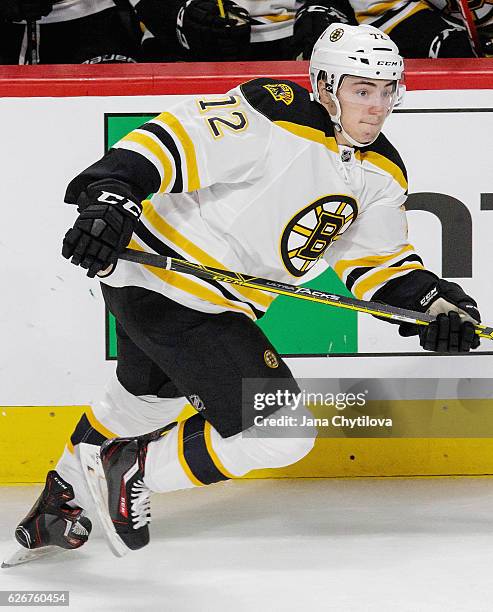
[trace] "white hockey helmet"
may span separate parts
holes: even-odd
[[[395,105],[401,101],[405,88],[401,83],[404,67],[404,62],[395,43],[382,31],[372,26],[366,25],[354,26],[342,23],[332,23],[323,33],[314,45],[310,61],[310,79],[315,100],[319,101],[318,82],[322,71],[327,80],[327,90],[336,107],[336,113],[330,115],[337,130],[342,132],[351,144],[361,147],[372,143],[360,143],[351,138],[344,130],[341,124],[341,109],[337,94],[338,89],[345,75],[365,77],[375,79],[392,80],[396,82],[393,98],[389,110],[389,115]]]

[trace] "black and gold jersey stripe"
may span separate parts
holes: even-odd
[[[211,426],[199,413],[180,423],[178,434],[178,456],[182,468],[192,483],[198,486],[203,486],[235,477],[224,466],[215,452],[211,440]]]
[[[392,279],[397,278],[408,273],[413,270],[424,269],[423,260],[418,256],[412,245],[407,245],[395,253],[379,256],[370,256],[357,259],[339,260],[333,268],[336,273],[346,285],[349,290],[359,299],[367,299]]]
[[[241,85],[240,89],[246,100],[253,108],[279,127],[288,131],[297,136],[326,146],[337,153],[338,149],[334,136],[334,127],[327,112],[320,104],[312,100],[309,91],[294,82],[287,80],[276,81],[266,78],[258,78]]]
[[[127,135],[114,145],[114,149],[130,151],[139,155],[147,161],[147,165],[152,165],[154,169],[160,176],[159,186],[145,193],[167,192],[176,193],[185,191],[190,192],[200,188],[200,181],[195,146],[190,136],[178,118],[170,112],[165,112]]]
[[[363,163],[367,162],[376,166],[394,178],[394,179],[402,188],[406,193],[408,188],[408,179],[406,167],[399,153],[386,137],[381,133],[372,145],[356,150],[355,157]]]
[[[157,210],[152,201],[146,200],[144,204],[142,220],[153,234],[160,236],[162,240],[174,250],[182,253],[182,257],[207,266],[224,269],[223,264],[203,249],[195,244],[167,221]],[[243,287],[237,286],[232,289],[233,293],[237,293],[243,297],[235,299],[239,299],[253,302],[259,306],[258,310],[264,312],[270,305],[275,297],[268,295],[261,291]]]
[[[388,34],[397,26],[415,14],[424,10],[430,11],[434,10],[424,0],[412,1],[393,0],[389,2],[376,2],[372,4],[357,2],[355,9],[356,17],[359,23],[371,25],[379,29]]]
[[[301,138],[324,145],[333,152],[338,153],[339,149],[334,134],[334,126],[327,111],[319,103],[312,100],[308,90],[291,81],[285,80],[280,81],[264,78],[258,78],[241,85],[240,89],[246,100],[250,105],[276,125]],[[406,192],[408,184],[407,172],[403,161],[396,149],[382,133],[373,144],[356,150],[355,156],[362,163],[367,162],[376,166],[391,176]]]
[[[144,132],[148,132],[155,136],[162,148],[161,150],[162,154],[167,153],[172,162],[174,173],[174,180],[169,190],[171,193],[179,193],[183,191],[183,180],[182,163],[177,145],[173,139],[163,126],[156,123],[149,122],[143,125],[140,129]],[[165,191],[164,189],[160,189],[160,191]]]
[[[373,270],[375,270],[375,266],[368,266],[366,267],[359,267],[355,268],[351,271],[347,277],[346,283],[346,287],[351,291],[355,283],[364,275]],[[416,254],[412,254],[390,265],[389,268],[401,268],[406,264],[410,262],[417,262],[423,265],[422,259]]]
[[[200,298],[206,297],[203,290],[203,286],[209,286],[214,293],[219,294],[215,299],[215,303],[218,303],[218,297],[224,298],[225,304],[230,308],[237,309],[255,319],[259,319],[263,316],[264,312],[245,299],[241,299],[232,294],[227,288],[217,281],[202,279],[193,279],[184,277],[176,273],[149,268],[153,274],[167,274],[167,282],[172,282],[172,277],[175,277],[175,281],[179,283],[178,288]],[[156,253],[166,256],[182,259],[183,257],[168,244],[163,240],[159,239],[146,225],[144,221],[140,221],[134,233],[141,240],[143,244]],[[210,293],[206,296],[213,302],[213,296]]]
[[[67,444],[67,448],[73,455],[75,446],[83,442],[99,446],[107,439],[118,437],[118,434],[107,429],[95,416],[91,408],[87,408],[89,409],[83,414],[78,423]]]

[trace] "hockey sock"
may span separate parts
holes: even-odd
[[[159,398],[155,396],[134,396],[123,387],[115,376],[109,382],[101,399],[97,402],[83,414],[70,438],[63,454],[56,467],[60,475],[71,484],[74,490],[75,497],[72,504],[80,506],[86,510],[92,506],[92,500],[84,479],[76,452],[78,443],[83,442],[100,446],[107,438],[141,435],[157,429],[175,420],[182,411],[189,401],[185,398]]]
[[[265,426],[262,435],[258,435],[261,426],[253,426],[245,431],[225,439],[198,414],[183,422],[161,439],[149,444],[144,481],[151,490],[157,492],[164,492],[201,486],[244,475],[253,469],[279,467],[292,464],[304,457],[313,447],[316,432],[312,427],[298,431],[294,428],[289,437],[265,437]],[[277,412],[275,416],[289,415],[290,407],[285,407]],[[297,413],[301,420],[301,410]]]

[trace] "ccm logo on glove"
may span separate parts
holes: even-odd
[[[80,193],[77,199],[79,215],[74,224],[65,235],[63,242],[62,255],[74,264],[86,269],[88,277],[101,276],[108,276],[115,268],[118,260],[118,256],[129,243],[142,211],[142,205],[133,194],[130,186],[118,180],[101,180],[88,185],[85,190]]]
[[[117,194],[105,191],[102,191],[101,195],[96,200],[107,204],[118,204],[128,211],[136,217],[139,218],[142,210],[142,207],[135,202]]]
[[[481,322],[481,317],[474,299],[465,293],[458,284],[442,279],[437,279],[433,284],[418,301],[419,306],[418,310],[425,311],[437,318],[427,326],[420,326],[408,323],[400,324],[399,331],[401,336],[419,335],[421,345],[425,350],[443,352],[459,353],[466,352],[479,347],[480,340],[475,331],[474,325]]]
[[[438,290],[435,286],[431,291],[424,296],[420,301],[420,305],[424,308],[428,306],[433,299],[434,298],[438,295]]]

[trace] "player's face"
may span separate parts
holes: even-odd
[[[379,133],[385,120],[391,111],[395,88],[395,81],[390,81],[363,77],[345,76],[338,90],[337,95],[341,108],[341,122],[345,130],[352,138],[361,143],[371,142]]]

